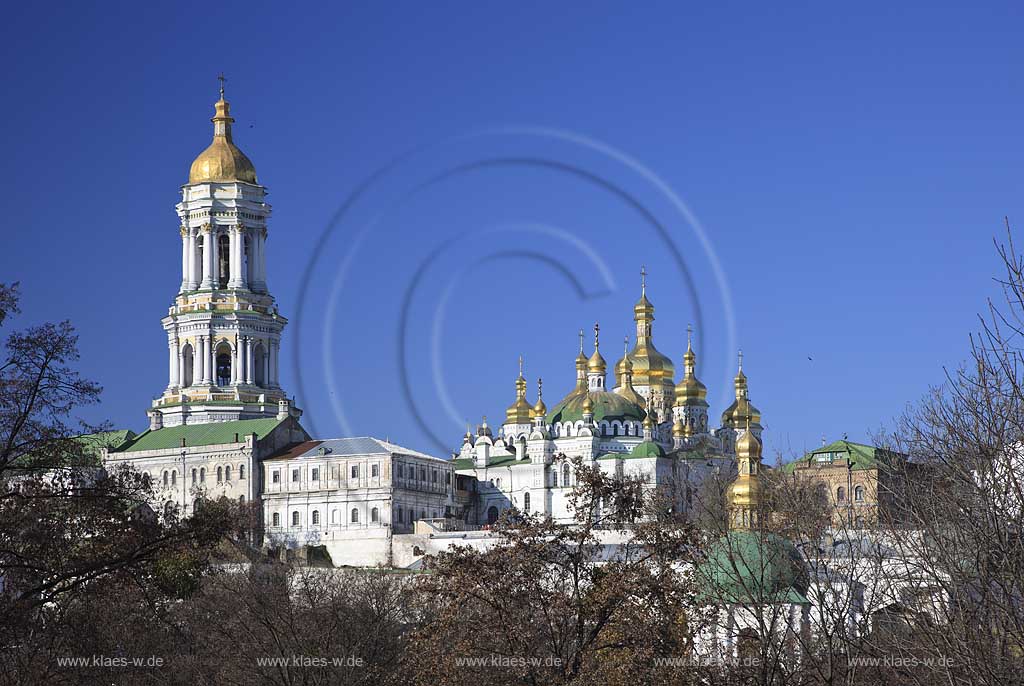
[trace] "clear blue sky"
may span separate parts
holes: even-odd
[[[701,370],[717,418],[730,391],[735,355],[711,259],[658,183],[673,190],[699,221],[721,264],[754,401],[764,414],[768,452],[799,453],[826,436],[865,439],[966,355],[967,334],[990,293],[997,264],[991,243],[1005,216],[1024,224],[1022,17],[1020,3],[980,7],[785,5],[670,3],[638,11],[633,3],[299,5],[206,3],[8,6],[2,28],[4,245],[0,278],[23,283],[23,323],[70,317],[81,332],[82,370],[105,386],[104,402],[87,416],[141,430],[149,400],[167,384],[166,340],[159,323],[180,282],[180,246],[174,206],[192,158],[208,144],[217,72],[226,72],[239,145],[254,161],[274,207],[268,245],[270,286],[291,324],[285,334],[283,382],[298,398],[318,436],[374,434],[430,451],[459,444],[461,417],[499,419],[512,399],[517,355],[526,356],[532,401],[535,376],[543,375],[549,407],[572,386],[577,329],[601,320],[605,357],[614,364],[638,294],[640,264],[646,264],[657,316],[655,342],[680,365],[688,321],[699,325]],[[321,241],[346,198],[363,186],[366,190]]]

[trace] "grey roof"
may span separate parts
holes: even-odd
[[[376,438],[370,437],[348,437],[344,438],[328,439],[314,442],[311,447],[300,454],[293,456],[298,458],[313,457],[323,457],[322,451],[326,450],[330,456],[384,455],[399,454],[442,461],[446,460]]]

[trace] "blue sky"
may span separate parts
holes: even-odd
[[[700,4],[505,4],[258,5],[226,2],[198,4],[8,7],[0,45],[5,65],[2,183],[6,195],[1,279],[23,283],[23,324],[70,317],[81,332],[82,370],[105,386],[104,402],[86,416],[141,430],[148,402],[166,385],[166,341],[159,323],[180,282],[180,246],[174,206],[192,158],[208,144],[217,72],[226,72],[239,145],[252,158],[274,208],[268,244],[269,284],[290,322],[282,352],[284,386],[295,392],[316,435],[373,434],[435,452],[458,445],[462,419],[498,421],[512,398],[519,353],[525,356],[532,400],[536,375],[543,376],[549,407],[571,388],[578,330],[600,320],[605,358],[618,359],[645,263],[656,314],[655,343],[681,365],[687,323],[698,326],[701,371],[716,417],[730,393],[736,346],[743,347],[752,398],[765,417],[767,453],[795,454],[827,437],[866,439],[961,360],[998,266],[991,241],[1004,219],[1024,223],[1021,10],[1019,4],[953,7]]]

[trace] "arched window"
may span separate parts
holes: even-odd
[[[244,504],[245,502],[245,497],[244,495],[240,495],[239,498],[239,502],[240,504]]]
[[[222,482],[223,478],[223,469],[220,465],[219,467],[218,465],[216,475],[216,480],[218,483]]]
[[[570,487],[570,468],[568,464],[564,464],[562,470],[562,487]]]
[[[351,523],[358,523],[359,521],[359,514],[358,509],[354,508],[351,511]]]
[[[228,343],[222,341],[216,348],[215,364],[216,382],[217,386],[226,386],[232,384],[232,358],[231,349]]]
[[[816,488],[817,493],[820,504],[827,507],[829,504],[829,499],[828,486],[823,483],[819,483]]]
[[[379,523],[379,511],[377,507],[371,508],[371,523]]]
[[[165,519],[169,519],[173,517],[175,513],[176,509],[176,504],[172,501],[167,501],[164,506],[164,515]]]
[[[205,483],[205,468],[203,467],[204,468],[200,468],[200,483]]]
[[[230,465],[229,465],[225,467],[225,481],[231,481],[232,477],[232,469]]]
[[[216,243],[217,247],[218,271],[218,282],[219,288],[226,288],[230,277],[230,240],[227,235],[221,234],[218,238]]]
[[[557,467],[551,471],[551,488],[558,488],[558,472]]]
[[[298,511],[293,511],[292,516],[292,526],[298,526],[300,521],[300,515]]]
[[[320,523],[320,518],[319,511],[317,510],[313,510],[312,515],[312,524],[317,525]]]
[[[530,511],[530,492],[525,492],[523,499],[523,508],[524,512],[529,513]]]
[[[177,473],[176,469],[171,471],[171,484],[172,486],[176,486],[177,477]]]
[[[267,357],[265,349],[262,342],[258,342],[253,349],[254,381],[257,386],[266,387],[267,374],[266,373]]]
[[[837,488],[836,495],[837,501],[841,503],[846,502],[846,488],[841,486]]]
[[[197,471],[194,467],[191,471],[191,482],[194,486],[197,482]]]
[[[331,513],[331,523],[333,524],[337,524],[338,522],[338,511],[337,509],[333,509]]]
[[[169,484],[169,472],[166,470],[164,470],[162,476],[163,486],[166,488]]]
[[[193,377],[194,363],[194,351],[191,343],[186,343],[181,350],[181,384],[184,388],[192,386],[194,381]]]
[[[240,464],[238,470],[239,476],[239,480],[244,480],[245,478],[245,464]]]
[[[280,526],[280,513],[276,512],[274,512],[272,516],[272,524],[275,528],[276,527]]]
[[[854,500],[857,502],[864,502],[864,490],[863,486],[857,485],[854,490]]]

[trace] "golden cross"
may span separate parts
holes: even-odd
[[[217,77],[220,82],[220,95],[223,100],[225,93],[225,86],[226,78],[222,71]]]
[[[644,264],[641,268],[642,286],[642,293],[645,294],[646,288],[646,280],[647,272]]]

